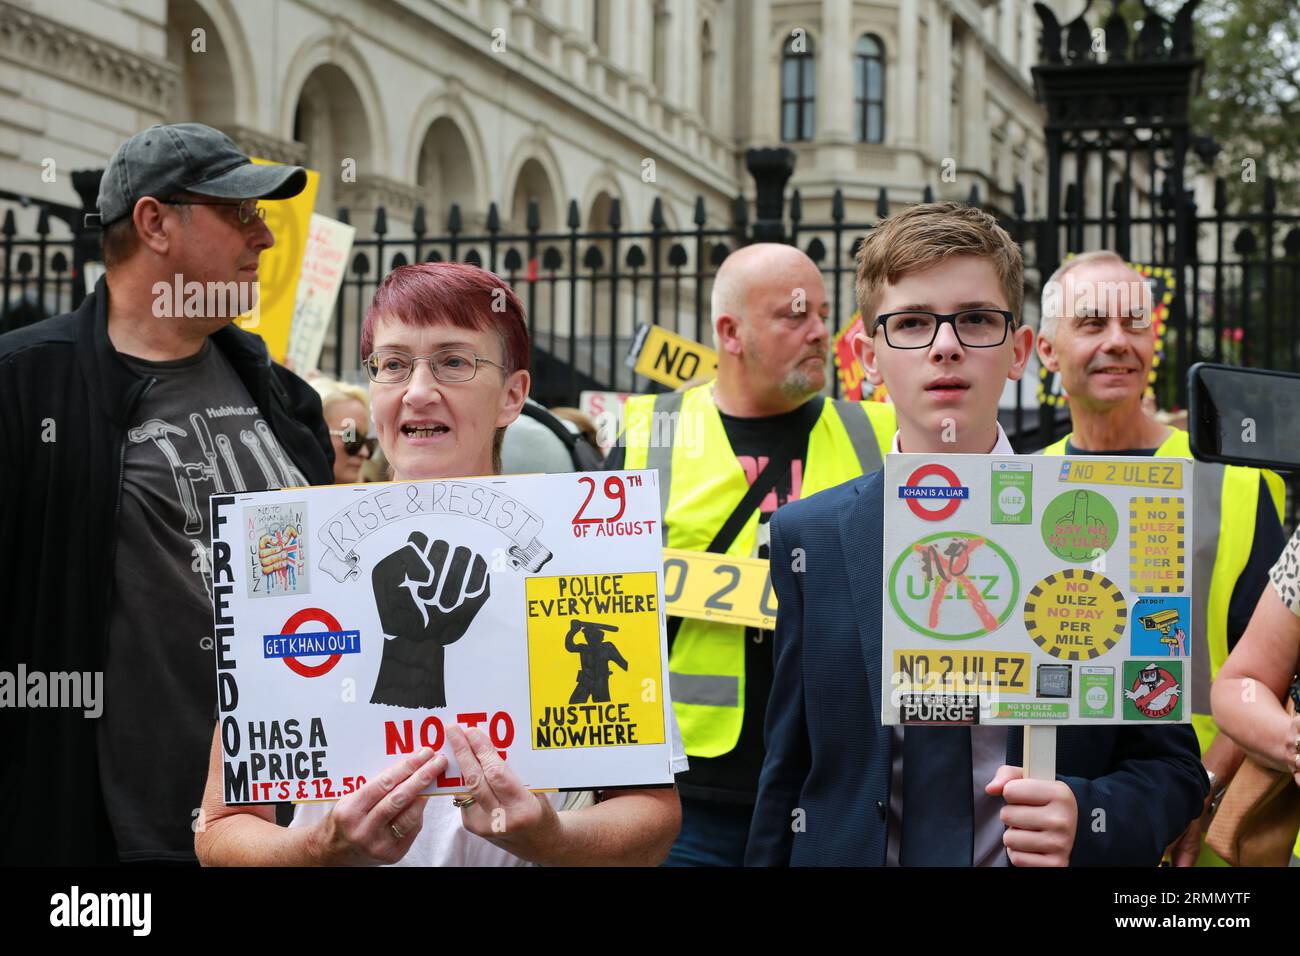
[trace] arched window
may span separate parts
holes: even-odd
[[[881,143],[884,139],[884,44],[875,34],[863,34],[856,44],[854,77],[856,138],[858,142]]]
[[[781,95],[782,141],[805,141],[813,139],[815,108],[815,63],[812,39],[802,29],[794,32],[784,45],[782,63]]]

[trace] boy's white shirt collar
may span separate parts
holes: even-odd
[[[997,433],[997,439],[993,447],[987,454],[1009,455],[1016,454],[1003,428],[1000,423],[996,423]],[[890,453],[901,453],[899,434],[897,430],[893,437]]]

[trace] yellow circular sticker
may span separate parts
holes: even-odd
[[[1046,576],[1031,590],[1024,606],[1024,623],[1029,634],[1038,645],[1054,657],[1069,661],[1091,660],[1111,650],[1124,634],[1128,611],[1121,590],[1109,579],[1093,571],[1073,568]]]

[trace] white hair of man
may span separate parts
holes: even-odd
[[[1039,331],[1048,341],[1054,342],[1058,323],[1061,318],[1074,315],[1081,298],[1085,303],[1091,298],[1092,306],[1108,314],[1107,306],[1128,310],[1131,315],[1150,315],[1150,285],[1117,253],[1110,250],[1094,250],[1077,255],[1062,263],[1044,284],[1042,290]],[[1065,279],[1068,274],[1079,267],[1094,263],[1116,264],[1128,268],[1138,276],[1137,304],[1126,288],[1099,290],[1092,284],[1076,289]]]

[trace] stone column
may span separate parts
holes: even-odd
[[[999,15],[999,32],[997,37],[990,38],[997,46],[999,50],[1006,59],[1019,67],[1021,51],[1017,47],[1017,21],[1022,12],[1018,0],[1001,0]]]
[[[853,48],[856,38],[852,36],[851,4],[838,0],[822,0],[822,35],[820,47],[816,48],[818,85],[817,90],[817,128],[814,135],[818,142],[831,146],[848,146],[854,142],[854,125]]]
[[[759,0],[750,6],[751,28],[750,80],[747,93],[748,103],[734,102],[736,115],[748,115],[749,120],[747,124],[749,145],[777,143],[780,137],[780,115],[779,58],[774,62],[772,30],[769,2]],[[748,106],[747,110],[742,112],[743,106]]]
[[[961,112],[962,134],[962,156],[958,165],[982,169],[986,173],[990,167],[990,143],[985,84],[985,54],[976,30],[968,26],[962,36]]]
[[[950,138],[948,134],[949,124],[951,78],[950,77],[952,32],[951,14],[944,0],[929,0],[927,39],[927,90],[929,109],[929,127],[926,146],[940,159],[949,155]]]
[[[674,30],[682,59],[679,71],[680,75],[679,99],[677,103],[685,114],[699,114],[699,85],[701,80],[700,59],[701,50],[696,0],[679,0],[680,16]]]
[[[628,35],[622,40],[625,65],[630,75],[628,107],[630,114],[639,121],[645,122],[647,117],[651,68],[650,59],[653,29],[653,9],[641,3],[628,4],[622,14],[622,28]]]
[[[886,50],[886,142],[896,142],[903,146],[917,143],[919,104],[918,96],[919,60],[919,0],[900,0],[898,11],[898,50]],[[891,59],[898,65],[891,74],[888,68]],[[897,91],[890,102],[890,90]]]

